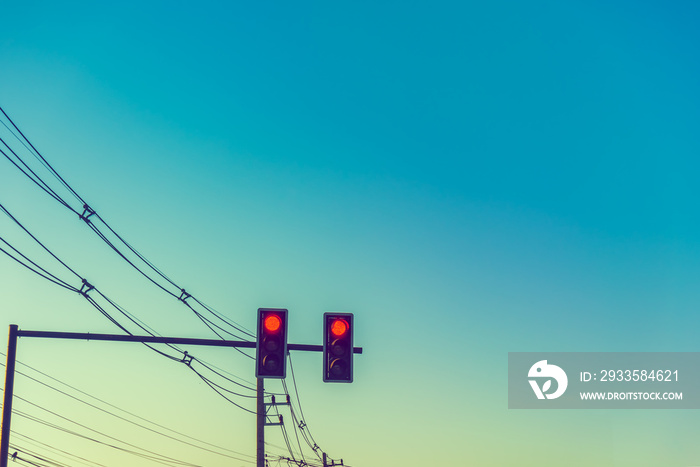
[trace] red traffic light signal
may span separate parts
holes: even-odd
[[[345,319],[341,318],[333,318],[330,323],[330,332],[333,337],[337,338],[341,337],[347,333],[349,329],[349,325]]]
[[[323,382],[345,382],[349,383],[353,381],[353,313],[324,313],[324,321],[323,362]]]
[[[261,378],[285,378],[286,374],[287,332],[287,309],[274,309],[260,308],[258,311],[258,321],[256,347],[256,377]]]
[[[282,321],[280,317],[276,314],[269,313],[264,319],[263,324],[264,330],[267,332],[274,333],[278,331],[281,325]]]

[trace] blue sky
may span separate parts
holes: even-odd
[[[123,3],[115,7],[75,1],[58,5],[29,3],[3,5],[0,38],[0,104],[67,181],[135,247],[200,299],[252,330],[257,307],[289,307],[291,342],[319,343],[323,311],[354,311],[359,346],[353,385],[322,384],[319,355],[294,355],[306,420],[322,448],[351,465],[700,465],[693,411],[518,412],[506,410],[506,367],[508,351],[695,351],[700,247],[697,186],[700,108],[697,7],[693,2],[568,2],[316,3],[247,5],[179,2]],[[138,413],[216,439],[241,452],[254,453],[252,419],[211,392],[193,374],[138,347],[20,341],[20,360]],[[0,161],[0,201],[65,260],[163,335],[210,337],[205,327],[131,271],[76,218],[27,182],[7,161]],[[116,328],[77,297],[0,258],[3,322],[26,328],[116,333]],[[252,381],[252,365],[243,358],[195,349],[235,374]],[[110,455],[47,431],[41,435],[107,462]],[[42,405],[60,404],[25,380],[20,389]],[[4,219],[0,232],[29,250],[29,243]],[[185,457],[194,455],[179,446],[162,448]],[[269,429],[273,444],[283,445],[280,434]],[[552,440],[548,454],[538,448],[543,439]],[[181,404],[183,393],[198,404]]]

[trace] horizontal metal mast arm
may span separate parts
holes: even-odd
[[[64,339],[113,341],[130,342],[155,343],[228,347],[256,348],[256,342],[252,341],[238,341],[211,339],[146,336],[105,334],[62,332],[18,330],[17,337],[53,338]],[[323,351],[323,345],[291,344],[287,345],[288,350],[311,351]],[[361,354],[363,350],[362,347],[354,347],[352,353]]]

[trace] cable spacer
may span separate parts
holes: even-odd
[[[186,303],[187,298],[191,297],[191,295],[190,294],[186,292],[184,288],[180,289],[181,293],[177,300],[183,301],[181,302]]]
[[[88,297],[87,293],[94,289],[94,285],[93,287],[86,279],[82,279],[82,284],[80,290],[77,292],[87,298]]]
[[[189,355],[187,351],[184,351],[184,354],[182,359],[181,362],[186,364],[186,365],[191,367],[191,363],[194,357],[190,355]]]
[[[79,218],[83,220],[87,223],[89,224],[90,222],[89,217],[95,214],[95,211],[86,204],[84,204],[83,209],[84,209],[83,213],[79,215]]]

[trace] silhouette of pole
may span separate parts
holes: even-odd
[[[257,378],[257,467],[265,467],[265,454],[264,429],[266,416],[265,415],[264,392],[264,378]]]
[[[12,406],[14,379],[16,355],[17,337],[18,325],[9,325],[9,332],[4,393],[2,420],[2,425],[0,435],[0,467],[8,467],[10,428],[12,410]]]

